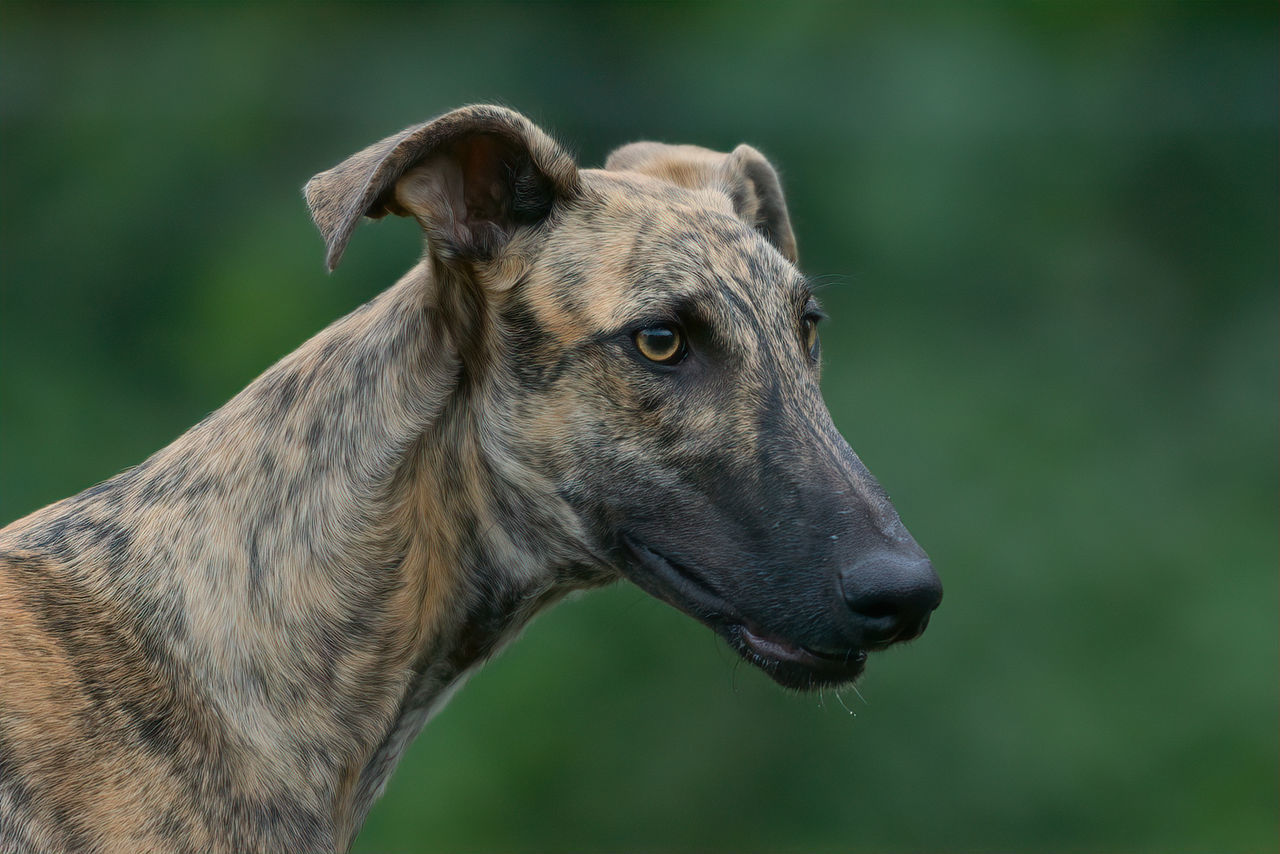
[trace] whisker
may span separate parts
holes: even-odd
[[[836,690],[835,695],[841,706],[852,716],[856,717],[856,713],[847,706],[838,690],[837,692]]]

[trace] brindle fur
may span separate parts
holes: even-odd
[[[760,154],[744,145],[730,155],[643,142],[617,151],[605,170],[579,170],[550,138],[515,112],[470,106],[393,136],[312,180],[305,191],[334,267],[361,216],[414,215],[428,236],[423,260],[390,289],[321,332],[184,435],[135,468],[14,523],[0,532],[0,851],[346,851],[407,745],[452,690],[539,611],[569,592],[629,575],[671,600],[635,573],[618,536],[655,520],[695,543],[707,521],[670,511],[687,499],[712,507],[737,544],[715,547],[728,558],[802,540],[814,521],[780,532],[773,520],[825,512],[792,486],[814,478],[848,497],[828,518],[847,517],[885,542],[909,541],[887,501],[831,425],[800,341],[799,312],[808,298],[776,174]],[[625,348],[627,325],[674,310],[696,314],[703,345],[734,377],[681,393]],[[776,619],[777,634],[821,645],[822,604]],[[703,482],[710,477],[740,484],[723,500]],[[727,581],[719,591],[733,601],[750,599]],[[776,493],[767,521],[752,508]],[[770,596],[806,595],[782,583]],[[758,626],[763,606],[741,609]]]

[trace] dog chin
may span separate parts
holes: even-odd
[[[829,651],[817,650],[770,635],[749,624],[730,603],[709,589],[689,572],[628,534],[623,534],[621,540],[630,559],[624,562],[624,574],[645,591],[695,618],[715,631],[740,655],[782,686],[797,690],[814,690],[853,682],[864,670],[868,652],[859,648]]]

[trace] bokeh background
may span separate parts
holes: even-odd
[[[757,4],[5,5],[0,33],[0,514],[7,521],[140,462],[327,323],[391,283],[420,252],[417,229],[400,219],[361,228],[336,275],[322,273],[322,248],[298,192],[305,179],[379,137],[468,101],[499,101],[526,111],[593,165],[616,145],[642,137],[728,148],[747,140],[769,154],[785,179],[806,272],[825,280],[824,385],[836,422],[885,486],[944,577],[947,599],[921,642],[875,657],[858,693],[793,696],[742,664],[692,621],[624,585],[571,601],[546,614],[465,689],[416,742],[355,846],[358,852],[1063,851],[1273,851],[1277,849],[1277,320],[1278,316],[1277,5],[1268,3],[822,4]]]

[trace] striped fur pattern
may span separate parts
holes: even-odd
[[[416,218],[427,237],[423,259],[395,285],[306,342],[206,419],[138,466],[0,530],[0,852],[302,852],[347,850],[405,748],[451,691],[534,616],[568,592],[628,578],[704,622],[782,683],[802,688],[856,677],[867,650],[888,644],[850,623],[846,574],[869,548],[921,555],[879,488],[835,430],[818,393],[816,355],[806,348],[805,312],[813,312],[776,174],[760,154],[744,145],[729,155],[644,142],[620,149],[604,170],[581,169],[538,127],[506,108],[464,107],[372,146],[308,183],[306,196],[335,267],[360,218],[391,213]],[[676,326],[689,343],[682,365],[655,365],[635,350],[637,329]]]

